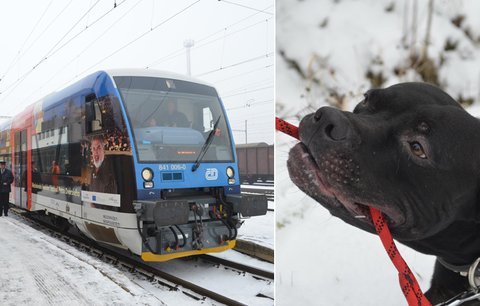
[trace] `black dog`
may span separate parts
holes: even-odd
[[[466,270],[480,255],[480,121],[467,113],[460,105],[447,94],[434,86],[421,83],[403,83],[384,89],[369,90],[352,113],[325,107],[304,117],[299,126],[301,142],[290,151],[288,166],[290,177],[298,187],[329,210],[331,214],[356,227],[375,234],[369,213],[369,206],[379,209],[386,217],[394,238],[420,252],[437,256],[431,287],[426,296],[434,305],[470,288],[467,278],[452,270]]]

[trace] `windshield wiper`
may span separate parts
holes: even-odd
[[[196,171],[200,165],[201,161],[206,153],[213,140],[213,138],[221,117],[221,114],[216,121],[211,132],[209,134],[206,140],[201,149],[199,154],[192,167],[192,172]]]

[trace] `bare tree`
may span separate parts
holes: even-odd
[[[434,4],[434,0],[429,0],[428,9],[427,24],[425,36],[424,43],[421,55],[421,60],[426,60],[428,56],[428,46],[430,43],[430,36],[432,23],[433,15]]]
[[[409,1],[411,0],[405,0],[404,3],[403,19],[402,32],[402,37],[401,42],[404,49],[405,47],[405,50],[408,46],[408,21]]]
[[[418,0],[413,0],[412,11],[411,32],[411,33],[410,54],[412,58],[416,58],[416,48],[415,48],[417,37],[417,30],[418,6]]]

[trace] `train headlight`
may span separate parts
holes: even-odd
[[[233,168],[231,167],[227,167],[226,172],[228,178],[231,179],[233,178],[235,173]]]
[[[146,182],[152,181],[153,177],[153,171],[149,168],[144,168],[141,173],[141,175],[143,179],[143,180],[148,181]]]

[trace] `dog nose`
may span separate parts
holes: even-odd
[[[318,126],[317,127],[317,131],[325,138],[335,141],[341,141],[346,140],[349,134],[351,129],[351,125],[349,121],[345,115],[340,111],[336,109],[329,107],[322,107],[316,111],[313,117],[314,125]]]

